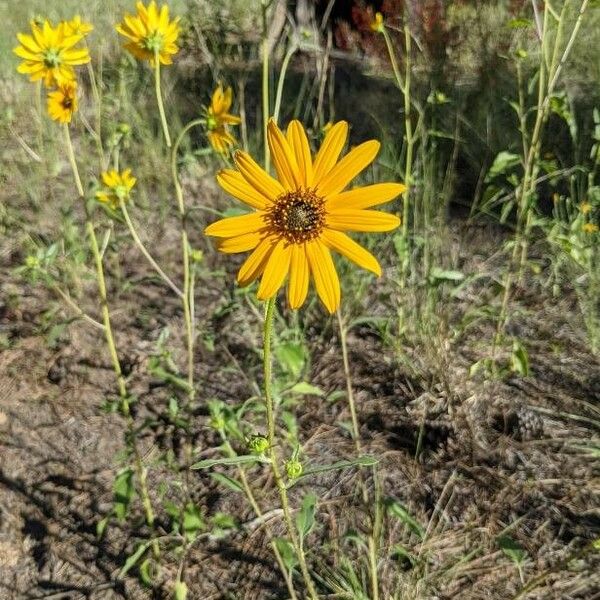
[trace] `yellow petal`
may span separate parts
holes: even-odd
[[[38,52],[37,54],[22,46],[18,46],[13,49],[13,53],[23,59],[32,61],[41,62],[41,57]]]
[[[382,183],[361,187],[352,190],[329,196],[327,199],[327,210],[346,209],[363,209],[367,208],[388,202],[404,192],[407,189],[405,185],[400,183]]]
[[[17,33],[17,38],[23,47],[35,53],[40,53],[41,49],[34,39],[29,35],[24,34],[20,33]]]
[[[214,114],[218,115],[222,112],[223,108],[223,103],[224,97],[223,90],[221,84],[214,90],[211,102],[211,108]]]
[[[380,147],[380,143],[374,139],[361,144],[352,150],[338,162],[318,184],[317,188],[320,195],[326,196],[340,192],[365,168],[373,161]]]
[[[249,184],[239,172],[232,169],[223,169],[217,174],[216,178],[219,185],[228,193],[237,199],[257,209],[265,209],[270,200],[257,191],[254,187]]]
[[[261,275],[266,265],[266,262],[274,245],[275,241],[273,237],[267,237],[261,241],[255,249],[246,260],[241,267],[236,278],[240,286],[245,286],[249,284]]]
[[[302,306],[306,298],[309,286],[310,272],[306,252],[305,244],[293,244],[292,248],[290,264],[290,274],[287,292],[289,307],[296,310]]]
[[[225,253],[237,253],[252,250],[256,247],[264,236],[264,235],[258,232],[253,232],[230,238],[220,241],[218,245],[218,251]]]
[[[250,214],[225,218],[213,223],[205,228],[204,234],[216,237],[231,237],[258,231],[265,227],[264,213],[260,212],[256,212]]]
[[[275,295],[282,285],[287,275],[289,269],[291,253],[291,246],[286,240],[280,239],[273,249],[267,261],[257,294],[258,300],[266,300]]]
[[[272,200],[286,192],[280,182],[279,182],[269,175],[254,161],[250,155],[242,151],[235,152],[234,160],[236,165],[241,173],[248,183],[264,196]]]
[[[313,167],[309,143],[304,128],[298,120],[292,120],[288,126],[286,136],[289,144],[293,151],[300,172],[301,184],[306,187],[311,187],[313,182]]]
[[[337,231],[325,229],[321,234],[321,238],[326,245],[344,256],[359,266],[375,273],[378,277],[381,276],[381,268],[377,260],[372,254],[357,243],[344,233]]]
[[[268,142],[273,162],[279,179],[283,186],[289,190],[294,190],[299,188],[302,184],[298,167],[290,146],[273,119],[268,122],[267,133]]]
[[[317,293],[328,311],[332,314],[339,307],[341,294],[339,279],[329,249],[317,239],[306,244],[307,257],[314,280]]]
[[[326,217],[326,226],[332,229],[344,231],[381,232],[393,230],[400,225],[400,218],[395,215],[378,211],[354,209],[340,209],[327,214]]]
[[[344,121],[340,121],[331,127],[327,133],[315,158],[314,165],[314,183],[318,184],[325,175],[332,169],[345,145],[348,133],[348,124]]]

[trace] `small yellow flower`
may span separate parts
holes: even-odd
[[[245,152],[237,151],[233,159],[238,170],[226,169],[218,173],[217,182],[225,191],[254,209],[253,213],[219,220],[205,228],[205,234],[219,238],[218,250],[227,253],[252,252],[240,268],[236,279],[241,286],[247,285],[262,276],[257,295],[260,300],[272,298],[282,286],[289,274],[288,303],[291,309],[301,308],[307,296],[311,274],[318,294],[329,313],[335,312],[340,303],[340,283],[330,251],[335,250],[361,267],[381,276],[381,268],[375,257],[343,232],[349,231],[364,232],[381,232],[393,230],[401,223],[396,215],[366,209],[391,201],[407,188],[401,183],[382,183],[344,191],[351,181],[373,161],[380,147],[379,141],[371,140],[359,145],[337,161],[347,141],[348,125],[345,121],[338,122],[329,131],[313,161],[305,130],[298,120],[291,121],[284,135],[272,119],[268,125],[268,141],[277,178],[272,177]]]
[[[31,22],[32,35],[18,33],[17,38],[21,45],[13,49],[14,54],[25,60],[17,68],[17,72],[29,75],[31,81],[43,80],[45,85],[49,87],[65,80],[75,80],[73,66],[89,63],[90,58],[88,50],[84,48],[77,49],[73,48],[82,38],[82,34],[69,34],[65,23],[61,23],[56,27],[52,27],[49,21],[45,20],[42,26]]]
[[[384,22],[383,16],[380,12],[376,12],[374,19],[370,24],[370,29],[374,32],[383,33],[385,27]]]
[[[79,15],[76,15],[73,19],[65,22],[65,29],[68,35],[80,35],[85,36],[93,30],[93,24],[83,21]]]
[[[599,231],[599,226],[594,223],[585,223],[582,227],[583,231],[586,233],[595,233]]]
[[[121,200],[125,202],[129,199],[130,193],[136,182],[136,178],[131,175],[131,169],[126,169],[120,173],[115,170],[106,171],[101,174],[101,178],[106,190],[96,192],[96,199],[100,202],[107,204],[113,209],[119,208]]]
[[[48,93],[47,104],[48,114],[52,119],[61,123],[70,123],[73,115],[77,110],[77,85],[75,81],[65,81],[58,84],[57,89]]]
[[[158,57],[159,63],[165,65],[173,64],[171,56],[177,53],[179,49],[176,43],[179,33],[179,18],[169,21],[169,7],[165,4],[158,10],[156,2],[152,0],[147,7],[140,1],[136,2],[137,16],[126,14],[123,18],[123,22],[115,27],[118,32],[130,40],[124,47],[134,56],[141,60],[148,60],[152,66],[155,66],[155,58]]]
[[[592,205],[588,202],[583,202],[579,205],[579,209],[582,214],[586,215],[590,213],[592,209]]]
[[[241,121],[240,117],[229,113],[232,103],[233,98],[232,93],[232,88],[228,87],[224,90],[220,83],[213,93],[210,104],[205,113],[208,140],[214,150],[219,153],[224,154],[236,143],[236,138],[229,132],[228,125],[238,125]]]

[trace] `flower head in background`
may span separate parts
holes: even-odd
[[[385,25],[384,24],[384,19],[382,13],[376,11],[374,19],[370,24],[371,31],[379,33],[383,33]]]
[[[340,283],[331,254],[333,249],[362,267],[380,275],[381,267],[373,255],[350,238],[344,231],[381,232],[392,230],[401,223],[396,215],[367,209],[392,200],[406,189],[401,183],[381,183],[344,191],[350,182],[373,161],[380,147],[379,142],[373,140],[360,144],[338,160],[346,142],[349,125],[343,121],[337,123],[330,129],[313,160],[304,127],[296,120],[289,123],[285,136],[272,119],[268,125],[268,142],[278,178],[271,177],[247,153],[238,151],[234,158],[238,170],[226,169],[217,174],[217,181],[223,189],[256,210],[250,214],[222,219],[208,226],[204,233],[221,239],[217,248],[225,254],[252,251],[238,272],[237,280],[240,285],[247,285],[261,277],[257,295],[262,301],[273,297],[289,275],[287,294],[289,306],[293,309],[301,307],[306,299],[311,275],[318,295],[329,312],[334,312],[340,304]]]
[[[208,140],[214,150],[219,153],[224,154],[228,152],[229,148],[235,145],[236,141],[235,137],[229,132],[228,125],[238,125],[241,121],[240,117],[229,113],[233,101],[232,88],[228,87],[224,90],[220,83],[213,93],[210,105],[206,110],[206,124]]]
[[[136,182],[136,178],[131,175],[131,169],[127,169],[119,173],[116,169],[101,173],[101,178],[105,189],[96,193],[96,199],[100,202],[106,204],[113,209],[119,208],[121,201],[125,202],[129,199],[130,193]]]
[[[85,36],[93,30],[93,24],[83,21],[79,15],[77,15],[69,21],[64,22],[66,33],[69,35],[78,35]]]
[[[596,233],[600,230],[597,224],[588,222],[583,225],[582,228],[584,232],[589,234]]]
[[[49,116],[54,120],[63,123],[70,123],[73,115],[77,110],[77,85],[75,81],[65,81],[58,84],[57,89],[48,93],[47,100],[47,108]]]
[[[24,60],[17,68],[17,72],[29,75],[31,81],[43,80],[46,86],[51,86],[66,80],[75,80],[74,66],[81,65],[89,62],[90,58],[87,48],[73,48],[82,38],[83,34],[70,34],[65,23],[60,23],[57,27],[53,27],[47,19],[41,26],[31,22],[32,35],[18,33],[17,38],[21,44],[12,50],[18,56]]]
[[[130,41],[123,46],[136,58],[149,61],[151,65],[155,67],[155,58],[158,57],[159,63],[165,65],[172,64],[172,56],[180,50],[176,44],[179,33],[179,18],[169,21],[169,9],[166,4],[162,5],[159,12],[156,2],[152,0],[147,7],[140,0],[136,4],[137,14],[133,16],[128,14],[124,15],[123,22],[116,26],[116,30]]]

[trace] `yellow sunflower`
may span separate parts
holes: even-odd
[[[68,35],[80,35],[85,36],[93,30],[93,24],[83,21],[79,15],[78,15],[69,21],[65,21],[65,28]]]
[[[350,238],[344,231],[379,232],[392,230],[401,223],[396,215],[366,209],[392,200],[406,189],[401,183],[382,183],[343,191],[351,181],[373,161],[380,147],[379,142],[373,140],[360,144],[338,161],[347,139],[348,123],[341,121],[332,126],[313,160],[305,130],[298,120],[291,121],[285,136],[272,119],[268,125],[268,142],[278,178],[271,177],[247,153],[238,151],[234,158],[238,170],[226,169],[217,174],[217,181],[225,191],[255,209],[251,214],[222,219],[208,226],[204,233],[220,238],[218,249],[226,253],[252,251],[238,272],[237,280],[240,285],[247,285],[262,275],[257,295],[262,301],[273,297],[289,275],[287,294],[289,306],[293,309],[301,307],[306,298],[311,274],[318,294],[329,312],[334,312],[340,304],[340,283],[330,251],[334,250],[362,267],[380,276],[381,267],[373,255]]]
[[[599,230],[599,226],[594,223],[592,223],[588,222],[583,225],[582,228],[585,233],[589,233],[589,234],[598,232]]]
[[[236,138],[229,132],[228,125],[238,125],[241,121],[240,117],[233,115],[229,113],[233,99],[231,86],[225,89],[225,91],[220,83],[213,93],[210,106],[206,110],[206,123],[208,140],[214,150],[219,153],[223,154],[227,153],[228,149],[236,144]]]
[[[75,81],[65,81],[58,84],[57,89],[48,93],[47,104],[48,113],[51,118],[61,123],[70,123],[73,115],[77,108],[77,85]]]
[[[121,200],[125,201],[129,199],[130,193],[136,182],[136,178],[131,175],[131,169],[127,169],[119,173],[117,170],[110,170],[101,174],[101,178],[106,190],[96,192],[96,199],[100,202],[107,204],[113,209],[117,209],[120,205]]]
[[[17,72],[29,75],[31,81],[43,80],[46,86],[51,86],[62,81],[75,79],[73,66],[89,63],[90,57],[87,48],[73,48],[82,38],[83,34],[71,34],[64,23],[60,23],[57,27],[53,27],[46,19],[41,27],[34,22],[31,23],[32,35],[18,33],[17,37],[21,45],[13,49],[14,54],[25,60],[17,68]]]
[[[179,33],[179,18],[169,21],[169,7],[165,4],[158,10],[156,2],[152,0],[147,8],[141,1],[136,2],[137,16],[126,14],[123,18],[123,22],[115,27],[118,32],[130,40],[124,47],[134,56],[141,60],[148,60],[152,66],[155,66],[155,57],[158,56],[159,63],[165,65],[173,64],[171,56],[177,53],[179,49],[176,43]]]

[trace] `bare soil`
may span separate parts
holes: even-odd
[[[384,599],[396,591],[405,598],[450,599],[586,599],[599,598],[599,560],[589,544],[600,536],[598,463],[588,450],[599,433],[600,363],[586,350],[585,333],[574,296],[553,297],[534,279],[517,291],[510,331],[528,343],[531,375],[486,381],[479,375],[469,378],[469,367],[488,349],[494,328],[484,320],[454,337],[450,328],[432,331],[428,345],[407,342],[401,350],[390,346],[370,324],[353,327],[348,340],[365,453],[378,457],[383,497],[396,499],[429,531],[424,545],[401,522],[390,517],[382,546],[400,544],[419,557],[416,565],[401,557],[380,559]],[[106,399],[114,396],[114,379],[100,333],[82,321],[73,321],[49,343],[48,324],[69,321],[68,309],[46,314],[56,299],[41,285],[24,284],[11,270],[24,261],[19,239],[3,239],[0,257],[0,331],[7,343],[0,356],[0,599],[168,599],[177,564],[166,552],[153,588],[141,584],[134,568],[122,579],[117,574],[138,541],[148,535],[137,503],[131,522],[111,522],[101,540],[96,536],[96,523],[112,509],[112,486],[123,444],[124,427],[120,416],[101,411]],[[167,325],[172,332],[170,347],[178,348],[183,324],[179,305],[153,277],[133,246],[107,259],[115,328],[131,390],[136,394],[135,421],[150,420],[140,439],[155,500],[166,468],[160,459],[169,450],[181,456],[181,440],[165,415],[170,391],[146,370],[159,332]],[[212,335],[214,350],[199,342],[196,378],[201,383],[192,434],[200,457],[212,456],[217,442],[207,423],[206,399],[219,398],[233,404],[253,395],[260,380],[260,317],[249,310],[224,310],[233,293],[232,277],[207,276],[198,286],[198,324],[201,336]],[[286,591],[267,544],[263,526],[235,530],[221,539],[202,537],[189,551],[185,574],[192,600],[287,598]],[[331,585],[337,555],[357,555],[347,533],[368,525],[357,482],[369,473],[352,469],[316,477],[293,490],[295,504],[309,486],[319,497],[318,525],[306,545],[317,572]],[[296,408],[307,462],[325,463],[354,457],[353,443],[340,423],[350,420],[344,399],[329,402],[310,396]],[[346,388],[335,324],[315,304],[302,317],[312,356],[310,381],[329,393]],[[491,260],[503,237],[494,227],[452,225],[448,240],[466,273],[498,270],[501,259]],[[192,497],[207,516],[219,511],[235,515],[241,525],[255,518],[237,495],[218,486],[205,472],[192,472]],[[162,265],[177,264],[178,243],[175,226],[156,227],[144,231]],[[447,311],[450,324],[457,325],[473,307],[493,294],[485,284],[472,284]],[[391,264],[384,279],[374,284],[365,302],[371,315],[390,315],[389,296],[395,292]],[[507,535],[526,552],[521,574],[497,544],[499,535]],[[269,475],[258,466],[250,477],[266,512],[275,506],[275,497],[264,491]],[[198,232],[191,241],[206,250],[206,269],[225,269],[231,276],[236,265],[210,251]],[[81,304],[96,316],[93,280],[84,282]],[[157,529],[169,533],[168,517],[160,510]],[[532,590],[519,597],[526,584],[537,581]],[[270,526],[283,533],[276,515]],[[53,228],[40,214],[41,228]],[[395,577],[405,574],[397,590]]]

